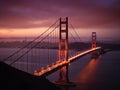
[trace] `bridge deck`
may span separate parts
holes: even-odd
[[[87,50],[83,52],[78,53],[75,55],[69,58],[68,61],[65,61],[65,60],[61,62],[56,62],[56,64],[54,64],[45,68],[46,69],[42,69],[38,72],[36,71],[35,70],[34,75],[39,76],[46,76],[54,72],[60,68],[76,60],[76,59],[81,57],[89,53],[94,51],[102,49],[100,48],[102,47],[97,47],[95,48],[94,48]]]

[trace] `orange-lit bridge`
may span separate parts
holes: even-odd
[[[41,68],[41,70],[37,72],[36,70],[34,73],[34,75],[39,76],[47,76],[56,71],[62,67],[64,67],[64,66],[69,64],[74,61],[83,56],[94,51],[102,49],[101,47],[95,47],[97,48],[92,48],[88,50],[78,53],[75,55],[69,58],[68,58],[67,62],[66,60],[61,61],[60,63],[58,59],[56,63],[51,65],[52,66],[48,66],[45,68]]]
[[[69,26],[68,28],[68,17],[67,17],[63,19],[61,17],[59,20],[59,25],[58,22],[57,24],[58,20],[45,31],[40,35],[34,39],[30,42],[24,42],[26,43],[24,47],[21,48],[6,58],[2,61],[5,62],[15,67],[17,66],[21,68],[19,69],[24,69],[24,67],[26,72],[32,71],[32,74],[34,69],[34,75],[39,76],[47,76],[54,72],[58,70],[59,71],[58,82],[69,82],[69,76],[68,72],[69,64],[74,61],[83,56],[92,52],[93,57],[96,56],[97,52],[101,52],[102,48],[103,47],[97,47],[96,42],[96,32],[92,32],[92,43],[89,48],[82,47],[85,48],[85,51],[79,52],[75,52],[71,57],[70,53],[68,56],[68,53],[70,48],[68,44],[71,42],[68,42],[68,36],[71,35],[71,36],[73,39],[73,41],[77,40],[75,39],[74,34],[79,38],[80,41],[78,42],[81,42],[81,40],[78,33],[75,31],[72,25],[71,26],[73,29],[75,33],[73,34],[73,31],[71,34],[70,30],[68,30]],[[39,71],[37,71],[34,67],[38,66],[39,68],[42,63],[43,61],[44,63],[43,58],[39,57],[38,61],[35,62],[37,63],[32,62],[34,61],[37,59],[36,56],[36,55],[40,56],[44,55],[47,57],[46,61],[48,59],[47,67],[45,67],[41,66],[41,70]],[[52,49],[56,48],[56,42],[57,40],[58,46],[57,45],[58,53],[58,59],[54,59],[58,61],[54,61],[55,63],[49,61],[50,58],[48,57],[52,56],[52,61],[54,56],[51,55],[56,55],[56,51],[54,54],[54,49],[50,52],[50,49]],[[41,51],[44,48],[48,50],[48,54],[46,55],[46,53],[44,54],[43,51]],[[76,46],[75,47],[76,43],[71,47],[74,47],[78,49],[78,50],[82,50],[79,47],[81,46]],[[21,66],[21,62],[24,65],[24,66]],[[56,36],[58,36],[58,38],[56,41]],[[70,34],[68,35],[68,31],[69,31]],[[58,28],[59,28],[59,30],[55,30]],[[40,51],[35,51],[37,50],[41,50]],[[53,51],[53,53],[51,53],[52,51]],[[51,43],[46,43],[49,42]],[[70,41],[72,41],[71,39]],[[34,50],[34,54],[33,52]],[[25,63],[24,61],[25,59]],[[40,59],[41,61],[40,63]],[[31,67],[28,67],[29,66]]]

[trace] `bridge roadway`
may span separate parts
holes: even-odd
[[[69,64],[79,58],[89,53],[94,51],[99,50],[102,48],[100,47],[95,47],[97,48],[93,48],[82,52],[78,53],[75,55],[69,58],[68,59],[67,61],[63,60],[62,62],[58,62],[58,61],[54,64],[52,64],[52,65],[40,70],[41,71],[36,72],[38,71],[34,71],[34,75],[37,76],[45,76],[45,77],[56,71],[62,67]]]

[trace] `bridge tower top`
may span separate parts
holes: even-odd
[[[96,32],[92,32],[92,48],[95,48],[97,46],[96,43]]]

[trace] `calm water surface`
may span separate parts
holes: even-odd
[[[96,59],[91,59],[91,54],[87,55],[86,56],[81,58],[77,61],[72,63],[69,67],[69,74],[70,80],[76,84],[76,87],[63,87],[63,90],[120,90],[120,51],[110,51],[112,52],[108,52],[105,54],[100,56]],[[54,81],[58,75],[59,74],[55,73],[47,78],[51,80],[51,81],[53,80]]]
[[[72,67],[76,67],[73,69],[76,71],[70,71],[71,74],[74,74],[72,75],[71,76],[71,80],[77,84],[77,86],[72,88],[66,88],[66,90],[120,90],[120,51],[112,51],[107,53],[95,60],[96,59],[90,59],[90,58],[89,54],[87,59],[87,56],[85,59],[84,57],[80,60],[71,65],[71,69]],[[88,59],[88,63],[87,61]],[[73,70],[72,68],[71,70]]]
[[[110,51],[112,52],[108,52],[105,54],[100,56],[96,59],[91,59],[91,54],[89,54],[81,58],[75,62],[71,63],[69,66],[69,76],[70,80],[76,84],[76,87],[63,87],[62,86],[63,90],[120,90],[120,51]],[[3,48],[1,49],[0,50],[0,60],[1,60],[5,57],[12,52],[16,51],[16,49],[9,49]],[[58,72],[56,72],[47,77],[52,83],[58,79]],[[46,63],[45,59],[46,60],[47,59],[45,55],[45,53],[48,53],[44,50],[42,50],[43,55],[42,53],[41,57],[44,61],[39,63]],[[57,58],[57,50],[55,50],[56,54],[55,53],[54,58]],[[36,61],[34,60],[34,63],[37,62],[38,62],[36,57]],[[37,53],[35,57],[39,56],[38,55]],[[33,72],[32,70],[31,74]],[[32,61],[33,63],[33,60],[31,60]],[[72,51],[71,52],[72,54]],[[39,68],[39,65],[38,66]]]

